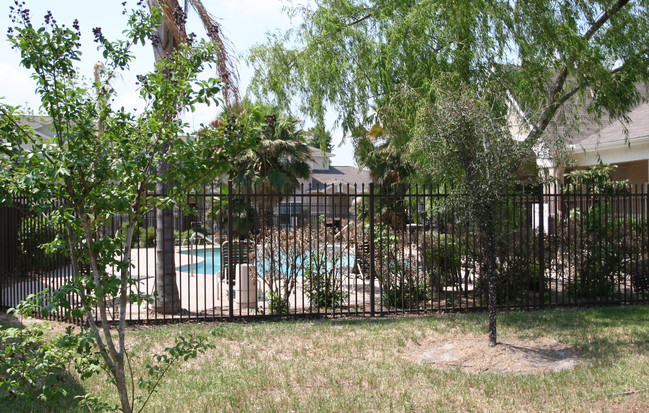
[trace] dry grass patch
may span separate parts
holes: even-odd
[[[594,411],[649,411],[649,391],[620,396],[615,393],[649,387],[649,308],[634,307],[595,310],[504,313],[499,318],[501,344],[492,349],[487,346],[485,314],[472,314],[430,317],[328,320],[222,324],[216,323],[174,325],[130,329],[128,336],[137,375],[142,374],[144,365],[153,354],[173,344],[179,335],[216,333],[209,341],[216,346],[196,359],[172,369],[152,401],[148,411],[163,412],[187,411],[288,412],[382,412],[405,411],[438,412],[473,411],[481,412]],[[112,388],[100,377],[94,377],[85,384],[88,390],[97,391],[108,400],[115,400]],[[556,365],[572,363],[578,354],[580,358],[573,369],[560,369]],[[479,370],[490,374],[473,374]]]
[[[571,347],[548,338],[525,339],[511,338],[504,338],[499,341],[498,345],[490,347],[486,337],[451,336],[432,340],[428,339],[421,343],[411,343],[403,354],[407,359],[424,364],[428,364],[438,368],[458,368],[465,372],[472,373],[482,372],[524,374],[536,374],[544,372],[554,372],[573,368],[577,365],[579,358],[575,349]]]

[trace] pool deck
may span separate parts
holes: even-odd
[[[183,310],[193,316],[226,317],[230,314],[227,282],[221,279],[220,274],[198,274],[176,271],[176,281]],[[53,290],[59,288],[71,277],[72,269],[70,264],[39,276],[13,281],[11,286],[3,286],[2,293],[3,302],[10,306],[15,306],[28,295],[47,289]],[[235,282],[233,315],[253,315],[268,312],[269,301],[266,292],[271,286],[260,277],[254,275],[254,266],[250,266],[252,291],[240,291],[239,284]],[[131,288],[133,292],[153,294],[155,287],[155,248],[134,248],[132,252],[132,260],[131,277],[137,280]],[[345,294],[349,293],[350,300],[344,306],[359,307],[370,302],[370,286],[368,281],[353,274],[342,276],[342,289]],[[298,280],[295,288],[289,298],[290,312],[310,312],[308,295],[302,280]],[[176,247],[175,260],[176,268],[201,262],[203,258],[187,253],[187,247]],[[128,310],[128,318],[142,319],[159,317],[153,316],[146,304],[139,305],[131,304]],[[380,287],[377,281],[375,285],[375,299],[380,300]],[[276,280],[272,287],[274,291],[280,287],[281,280]],[[107,272],[117,274],[116,270],[109,268]],[[249,297],[242,302],[239,298],[243,296]]]

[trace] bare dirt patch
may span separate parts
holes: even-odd
[[[486,372],[520,374],[534,374],[572,369],[578,364],[578,353],[572,348],[553,340],[544,338],[530,339],[504,338],[494,347],[489,347],[487,337],[447,337],[437,340],[410,344],[404,352],[406,358],[424,364],[429,364],[439,368],[458,368],[465,372],[471,373]]]

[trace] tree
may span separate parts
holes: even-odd
[[[310,150],[304,139],[304,132],[300,127],[300,122],[294,117],[282,115],[276,108],[254,104],[245,100],[241,105],[229,108],[225,117],[247,131],[241,152],[233,157],[230,177],[237,187],[260,194],[275,194],[277,195],[254,199],[259,217],[266,222],[272,217],[272,210],[282,199],[281,193],[291,193],[299,187],[299,178],[309,178],[311,171],[310,163],[312,159]]]
[[[160,13],[163,17],[153,38],[152,44],[156,61],[173,58],[176,51],[184,45],[189,44],[193,41],[193,35],[188,35],[185,26],[189,5],[196,11],[210,39],[214,45],[218,54],[217,69],[224,86],[222,90],[223,98],[227,105],[238,101],[237,74],[232,62],[225,39],[222,35],[219,23],[207,11],[200,0],[186,1],[184,9],[180,6],[178,0],[146,0],[151,13]],[[164,313],[176,313],[181,310],[175,271],[174,254],[174,239],[173,212],[171,208],[163,208],[156,210],[156,288],[159,294],[155,307],[156,311]],[[170,183],[162,181],[157,184],[156,191],[161,196],[166,197]],[[168,165],[162,162],[157,165],[159,176],[167,173]],[[177,116],[177,112],[172,111],[167,114],[169,122]],[[164,144],[160,150],[164,152],[169,150],[169,144]],[[170,79],[175,75],[171,72],[165,73]]]
[[[486,275],[488,286],[489,340],[492,346],[497,344],[496,295],[496,238],[504,236],[498,231],[504,227],[498,224],[496,213],[503,197],[517,182],[517,168],[529,153],[525,145],[513,140],[507,129],[504,115],[492,112],[494,105],[485,97],[465,86],[458,91],[450,90],[440,92],[433,103],[421,102],[420,118],[414,131],[413,148],[413,158],[418,167],[438,181],[449,184],[454,197],[446,198],[451,202],[457,202],[461,218],[475,226],[485,253],[478,254],[483,276]]]
[[[306,131],[307,143],[309,146],[321,149],[322,151],[329,152],[333,149],[331,132],[327,130],[324,124],[319,124]]]
[[[217,79],[197,80],[198,73],[217,59],[212,45],[202,42],[193,46],[181,45],[170,56],[157,62],[155,72],[138,77],[140,95],[146,102],[145,110],[137,116],[109,103],[114,93],[110,83],[117,72],[127,68],[132,59],[131,47],[149,40],[154,29],[163,17],[157,10],[149,15],[143,8],[129,14],[129,27],[123,40],[111,42],[103,36],[101,29],[94,29],[95,38],[107,61],[90,88],[80,84],[73,64],[81,58],[79,25],[76,20],[70,28],[58,24],[49,12],[42,27],[33,26],[28,10],[19,4],[11,12],[17,26],[9,30],[9,40],[21,54],[21,65],[33,71],[44,112],[52,118],[55,136],[50,142],[19,122],[17,108],[0,105],[2,140],[0,162],[0,201],[7,205],[16,195],[25,197],[32,212],[41,216],[55,228],[62,228],[55,240],[47,245],[47,249],[68,251],[73,268],[72,280],[59,289],[21,305],[23,311],[37,309],[47,313],[57,308],[65,311],[68,317],[83,318],[90,326],[75,334],[69,329],[65,341],[78,351],[81,357],[89,357],[106,371],[118,392],[122,411],[131,412],[137,399],[134,390],[136,378],[129,374],[130,366],[125,343],[127,306],[151,301],[153,297],[134,288],[137,281],[130,278],[130,262],[133,233],[152,206],[163,208],[184,202],[184,184],[210,179],[227,165],[226,142],[217,134],[205,132],[184,137],[187,126],[174,115],[199,103],[216,103],[221,84]],[[141,387],[151,395],[169,365],[182,357],[191,357],[208,347],[202,338],[183,339],[149,369],[151,380],[141,380]],[[159,181],[173,183],[166,197],[152,197],[151,192]],[[117,214],[124,218],[121,230],[114,234],[106,233],[105,227]],[[169,166],[162,175],[153,173],[161,162]],[[109,309],[114,306],[119,310],[114,315]],[[116,322],[117,330],[111,329],[111,322]],[[165,146],[174,149],[160,151]]]
[[[535,0],[531,1],[450,2],[431,0],[416,2],[401,0],[325,0],[314,5],[296,8],[292,12],[304,18],[301,25],[282,36],[273,35],[266,44],[253,49],[250,59],[256,70],[252,85],[259,95],[274,96],[278,103],[287,105],[298,95],[306,114],[321,120],[328,105],[336,111],[344,131],[352,132],[358,127],[382,126],[393,150],[403,154],[409,151],[410,130],[415,126],[419,102],[402,98],[412,90],[423,96],[432,94],[442,76],[447,84],[472,84],[486,93],[494,92],[502,107],[514,98],[523,112],[527,132],[524,137],[532,146],[543,141],[549,149],[560,149],[570,126],[579,125],[581,109],[586,105],[591,116],[599,119],[607,113],[612,117],[622,117],[640,98],[636,85],[649,80],[649,21],[646,17],[648,7],[645,1],[609,0],[600,2]],[[498,92],[508,90],[509,96]]]
[[[238,82],[238,73],[232,57],[231,48],[227,38],[223,36],[221,26],[216,19],[207,10],[200,0],[186,0],[184,8],[180,6],[178,0],[147,0],[147,4],[151,13],[162,13],[163,18],[158,27],[152,43],[156,60],[169,57],[180,45],[193,43],[195,35],[187,33],[185,25],[190,6],[196,12],[210,40],[215,48],[218,58],[216,63],[217,73],[224,86],[221,91],[226,106],[238,103],[239,99]]]

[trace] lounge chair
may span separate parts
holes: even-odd
[[[238,240],[231,243],[226,241],[221,244],[221,281],[219,287],[225,280],[226,290],[229,294],[229,288],[228,283],[232,274],[235,298],[243,299],[243,303],[247,304],[253,301],[256,306],[257,283],[254,265],[251,265],[251,256],[254,251],[254,245],[251,241],[245,240]],[[237,275],[241,273],[244,277],[247,273],[247,283],[241,281]],[[222,294],[218,291],[219,296]]]

